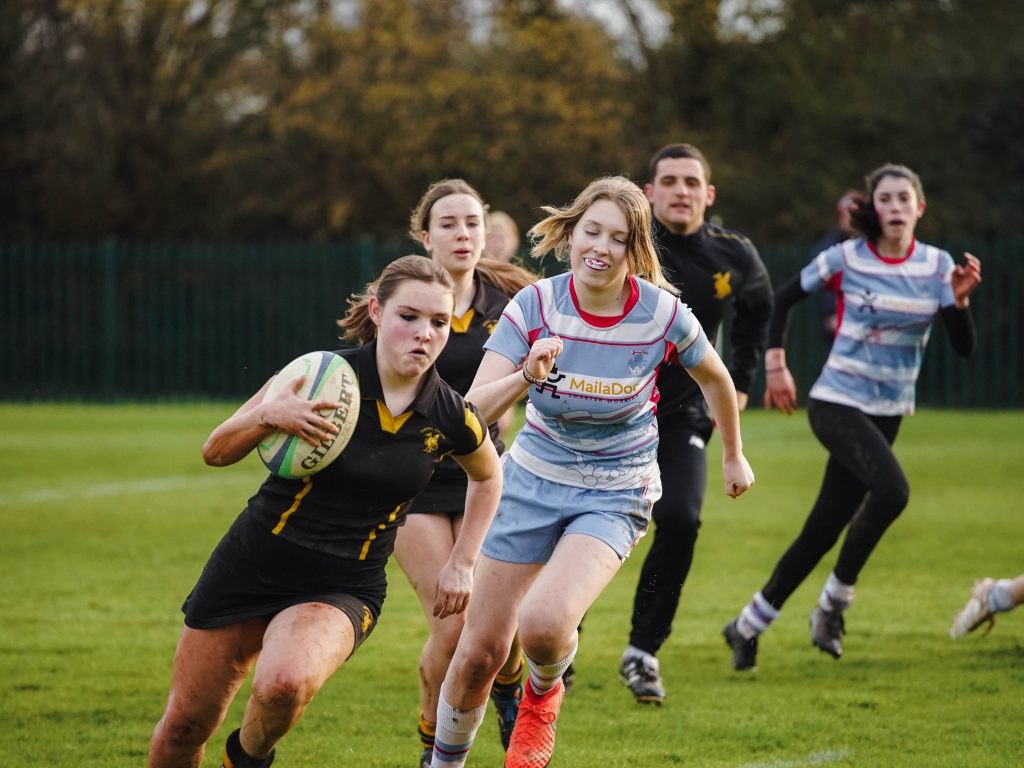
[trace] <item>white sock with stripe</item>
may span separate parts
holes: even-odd
[[[843,583],[833,573],[829,574],[818,600],[819,607],[826,611],[845,611],[854,600],[854,586]]]
[[[437,707],[437,719],[431,768],[463,768],[476,733],[483,721],[486,709],[486,704],[476,709],[466,710],[455,709],[448,704],[442,690]]]
[[[743,608],[736,622],[736,628],[744,638],[749,639],[764,632],[779,615],[779,610],[772,607],[759,591],[753,597],[751,602]]]
[[[577,642],[567,656],[560,660],[551,664],[542,664],[535,661],[526,654],[526,660],[530,670],[529,680],[531,688],[536,695],[541,696],[555,687],[565,671],[574,659],[578,649],[578,637]]]
[[[1011,591],[1011,579],[1002,579],[995,582],[989,589],[987,597],[987,601],[989,609],[994,612],[1002,612],[1007,611],[1014,607],[1014,603]]]

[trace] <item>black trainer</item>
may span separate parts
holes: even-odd
[[[843,654],[841,638],[845,632],[845,628],[843,612],[838,610],[828,611],[819,606],[814,609],[810,616],[811,638],[813,645],[838,660]]]
[[[269,768],[274,760],[276,749],[271,751],[269,755],[261,760],[251,757],[245,752],[240,743],[240,729],[236,729],[228,736],[225,746],[225,751],[220,768]]]
[[[494,705],[499,727],[499,735],[503,748],[507,751],[514,728],[517,720],[520,702],[524,693],[521,680],[508,684],[493,683],[489,696]]]
[[[433,747],[424,747],[420,759],[420,768],[430,768],[432,760]]]
[[[576,672],[572,663],[570,663],[563,673],[562,679],[566,695],[570,692],[573,686]]]
[[[620,667],[620,678],[631,690],[637,702],[645,704],[652,704],[661,705],[665,698],[665,689],[660,676],[659,665],[657,659],[652,657],[627,656],[622,659]]]
[[[758,635],[748,639],[739,632],[735,619],[726,624],[722,631],[723,638],[733,651],[732,664],[735,671],[744,671],[756,669],[756,660],[758,645]]]

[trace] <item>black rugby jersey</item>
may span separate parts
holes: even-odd
[[[674,235],[655,218],[655,242],[666,276],[681,292],[681,298],[696,316],[712,344],[715,344],[727,311],[732,307],[734,312],[730,335],[731,355],[727,365],[737,390],[749,394],[766,340],[773,303],[773,293],[768,273],[754,245],[743,235],[706,222],[692,235]],[[661,417],[692,410],[693,404],[703,404],[703,396],[698,386],[684,369],[672,365],[662,365],[659,370],[658,387],[660,394],[657,413]]]
[[[498,288],[483,279],[478,270],[474,275],[475,295],[469,310],[461,317],[453,317],[450,335],[446,345],[435,364],[439,375],[458,393],[464,395],[468,392],[484,354],[484,346],[510,298]],[[414,506],[416,512],[434,512],[457,513],[462,511],[467,481],[466,475],[453,459],[447,457],[439,464],[429,485],[416,499]],[[499,441],[497,423],[489,425],[490,436],[500,454],[505,446]]]
[[[292,480],[270,475],[249,502],[247,512],[277,535],[299,545],[349,559],[380,561],[392,554],[397,527],[403,524],[409,501],[426,486],[438,462],[447,454],[464,455],[472,453],[488,438],[478,411],[439,377],[434,366],[427,373],[416,397],[407,412],[394,417],[385,405],[375,358],[376,341],[362,347],[336,352],[351,363],[358,377],[361,399],[359,416],[352,438],[341,455],[322,471],[308,478]]]
[[[483,345],[488,340],[510,298],[499,289],[483,279],[478,271],[474,275],[475,294],[470,309],[461,317],[453,317],[448,342],[436,361],[437,373],[458,393],[464,395],[468,392],[484,354]]]

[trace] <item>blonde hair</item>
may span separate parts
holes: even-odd
[[[521,238],[520,231],[514,220],[508,213],[499,210],[487,212],[486,221],[486,234],[501,230],[506,234],[512,246],[511,252],[507,257],[494,254],[485,252],[489,257],[499,260],[510,261],[516,256]]]
[[[497,224],[506,228],[509,233],[517,240],[520,238],[520,232],[513,218],[506,212],[498,210],[488,212],[487,219],[488,224]]]
[[[447,270],[429,258],[418,255],[407,255],[392,262],[385,268],[377,279],[368,284],[363,292],[352,295],[348,300],[349,307],[345,317],[336,321],[342,332],[340,338],[344,341],[356,340],[361,346],[376,338],[377,328],[369,314],[369,299],[375,296],[382,306],[386,304],[401,284],[409,280],[416,280],[440,285],[454,298],[454,283]]]
[[[488,209],[481,196],[468,182],[459,178],[446,178],[433,183],[428,188],[412,212],[410,218],[409,237],[417,243],[422,243],[421,233],[429,230],[430,214],[435,203],[444,197],[455,194],[465,194],[471,196],[479,202],[486,217]]]
[[[635,183],[622,176],[600,178],[590,183],[576,198],[571,205],[561,209],[549,206],[541,208],[549,215],[532,227],[527,234],[533,244],[531,254],[539,258],[552,251],[558,261],[567,262],[571,248],[570,237],[574,228],[591,205],[600,200],[610,200],[621,209],[627,220],[628,232],[626,246],[628,274],[637,276],[677,296],[679,292],[665,277],[654,245],[651,206],[643,192]]]

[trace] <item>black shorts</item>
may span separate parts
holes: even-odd
[[[198,629],[215,628],[259,617],[269,618],[292,605],[320,602],[335,606],[349,616],[355,631],[355,649],[370,635],[380,614],[387,587],[385,568],[386,561],[360,562],[308,549],[278,537],[255,522],[247,512],[242,512],[211,554],[197,583],[182,605],[186,626]]]
[[[464,514],[466,497],[468,484],[467,477],[460,467],[456,467],[456,471],[452,473],[437,471],[426,488],[417,495],[408,509],[406,514],[445,514],[453,518]]]

